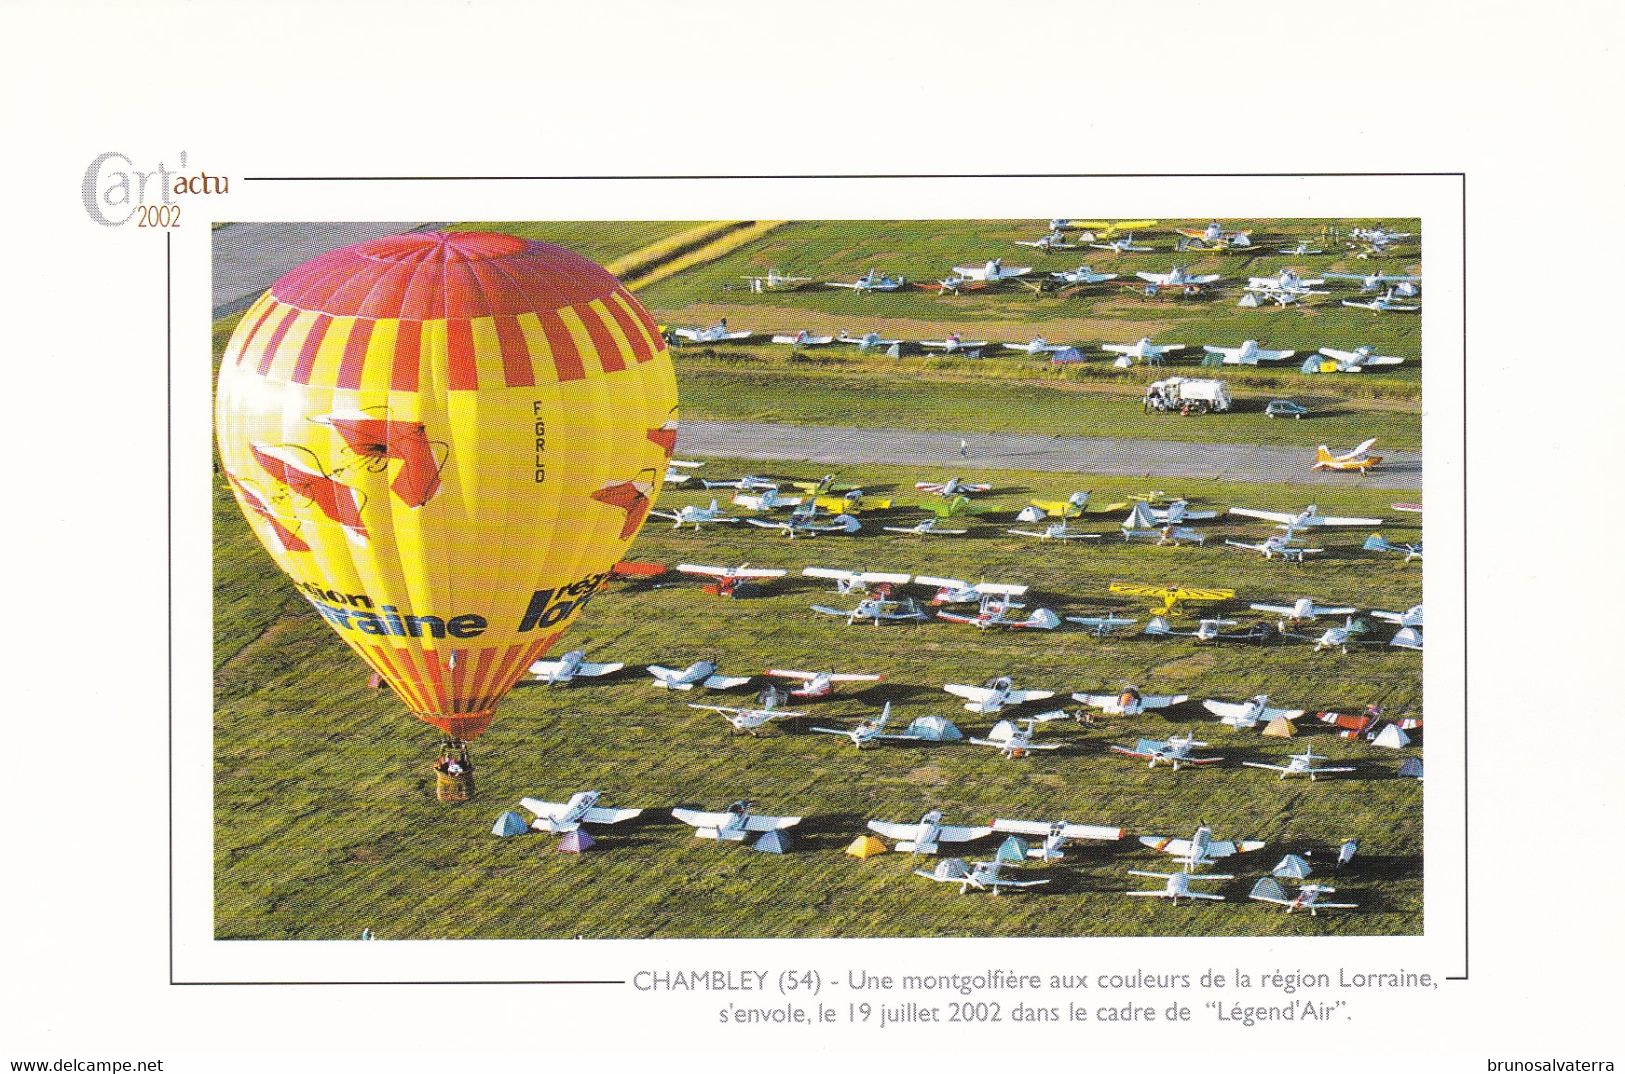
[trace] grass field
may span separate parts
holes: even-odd
[[[1276,704],[1345,711],[1380,701],[1391,716],[1422,714],[1421,657],[1382,645],[1336,655],[1293,641],[1266,648],[1127,635],[1099,640],[1070,625],[1052,633],[984,633],[951,624],[850,628],[807,607],[855,603],[798,574],[805,564],[1027,582],[1030,603],[1066,614],[1147,609],[1104,590],[1111,580],[1230,586],[1238,596],[1218,611],[1248,622],[1247,602],[1299,597],[1396,610],[1421,602],[1421,565],[1361,549],[1363,529],[1315,535],[1328,554],[1297,567],[1221,545],[1224,536],[1261,540],[1269,526],[1233,518],[1203,525],[1209,546],[1172,549],[1109,540],[1056,547],[1004,533],[1025,500],[1092,488],[1097,503],[1147,489],[1143,479],[978,470],[994,486],[965,538],[921,539],[880,532],[924,517],[912,481],[943,476],[879,465],[841,468],[841,478],[900,501],[892,511],[864,514],[862,535],[790,541],[741,525],[678,533],[652,519],[630,558],[789,567],[793,575],[742,601],[702,595],[698,580],[619,586],[599,596],[561,646],[633,667],[587,686],[516,688],[475,750],[480,793],[462,807],[435,803],[428,765],[439,737],[387,692],[366,689],[366,671],[270,564],[225,488],[215,488],[215,933],[223,939],[350,939],[369,927],[382,939],[700,936],[1214,935],[1419,934],[1423,923],[1422,784],[1394,775],[1402,755],[1347,741],[1309,719],[1293,741],[1222,728],[1196,702],[1268,692]],[[816,291],[751,296],[736,278],[768,269],[846,279],[873,267],[923,278],[994,255],[1016,264],[1164,269],[1174,262],[1235,277],[1297,268],[1401,271],[1420,262],[1415,245],[1381,261],[1226,255],[1042,256],[1007,242],[1038,235],[1043,222],[790,223],[730,254],[655,284],[640,295],[666,323],[708,323],[718,316],[752,329],[835,328],[1078,342],[1137,338],[1314,349],[1363,343],[1420,360],[1420,319],[1337,309],[1236,310],[1234,290],[1207,299],[1151,301],[1125,293],[1037,301],[1023,292],[953,298]],[[1419,360],[1386,375],[1307,377],[1287,369],[1224,369],[1241,404],[1236,414],[1195,419],[1143,416],[1136,398],[1162,370],[1050,366],[1035,360],[895,359],[760,347],[676,351],[684,416],[906,428],[1345,446],[1375,434],[1382,449],[1420,446]],[[652,689],[639,664],[683,665],[705,656],[742,675],[771,666],[881,673],[885,682],[809,706],[819,724],[840,725],[894,703],[896,724],[937,713],[980,735],[993,721],[964,711],[940,686],[1011,673],[1021,685],[1059,692],[1138,687],[1193,696],[1164,716],[1046,725],[1038,734],[1067,748],[1014,760],[966,743],[865,749],[788,724],[753,738],[684,703],[750,704],[751,692],[679,694]],[[1204,820],[1219,838],[1265,838],[1267,849],[1232,861],[1237,880],[1211,886],[1230,902],[1176,906],[1117,894],[1157,884],[1124,871],[1175,868],[1132,840],[1073,848],[1063,863],[1027,869],[1052,883],[1010,898],[966,897],[908,874],[933,860],[892,853],[862,862],[839,853],[870,818],[910,821],[934,806],[952,823],[985,823],[992,815],[1124,826],[1129,833],[1186,836]],[[490,824],[526,794],[557,800],[584,788],[648,812],[581,857],[555,853],[553,837],[492,838]],[[1382,516],[1392,541],[1417,540],[1419,516],[1392,513],[1393,490],[1156,481],[1208,504]],[[1308,919],[1245,900],[1246,890],[1284,854],[1309,852],[1322,880],[1339,841],[1360,840],[1356,867],[1334,883],[1360,910]],[[695,839],[668,815],[677,804],[717,810],[744,796],[765,812],[803,815],[794,852],[783,858]],[[561,243],[603,262],[659,244],[690,223],[483,224]],[[1176,774],[1111,754],[1106,746],[1188,730],[1210,742],[1225,764]],[[1279,760],[1308,746],[1360,771],[1310,784],[1242,766],[1241,760]],[[711,460],[708,477],[750,472],[816,479],[828,466]],[[1319,416],[1299,422],[1265,420],[1258,403],[1285,395],[1313,405]],[[1285,221],[1254,233],[1256,241],[1315,236],[1321,222]],[[719,492],[666,491],[660,507],[705,502]],[[999,845],[993,837],[951,853],[985,860]],[[217,360],[236,317],[213,325]],[[1084,525],[1114,530],[1117,514]]]

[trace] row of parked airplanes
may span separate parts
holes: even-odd
[[[945,825],[942,811],[933,807],[912,823],[870,819],[865,828],[892,843],[896,853],[937,856],[946,844],[970,843],[1000,832],[1013,838],[988,862],[971,862],[955,857],[940,861],[935,868],[915,870],[915,875],[931,881],[958,885],[960,892],[1030,888],[1051,882],[1047,877],[1012,876],[1003,872],[1004,865],[1032,861],[1047,864],[1062,860],[1070,843],[1088,840],[1114,842],[1126,836],[1122,827],[997,817],[984,825]],[[1267,846],[1261,839],[1223,840],[1214,838],[1211,827],[1203,821],[1189,839],[1163,835],[1140,835],[1138,842],[1149,850],[1174,857],[1180,868],[1174,874],[1132,869],[1128,875],[1159,878],[1165,882],[1154,890],[1123,892],[1127,896],[1221,901],[1222,896],[1192,888],[1193,883],[1233,880],[1234,875],[1201,872],[1205,867]],[[744,843],[754,838],[779,838],[806,818],[758,813],[752,800],[740,799],[717,812],[681,807],[670,810],[672,817],[693,829],[695,837],[722,843]],[[533,815],[532,830],[567,835],[588,826],[610,826],[642,816],[642,808],[614,808],[602,805],[599,791],[582,791],[559,803],[526,796],[519,804]],[[1336,890],[1319,883],[1303,885],[1289,896],[1275,877],[1306,878],[1311,872],[1306,857],[1289,853],[1271,872],[1252,887],[1248,898],[1286,907],[1287,912],[1358,908],[1354,904],[1323,901]],[[1339,871],[1352,862],[1359,842],[1347,839],[1337,848],[1335,866]]]

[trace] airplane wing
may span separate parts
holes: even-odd
[[[994,696],[994,691],[990,689],[968,685],[948,684],[943,687],[947,692],[974,702],[981,703]]]
[[[1025,880],[1013,880],[1001,878],[987,882],[996,889],[1002,887],[1014,887],[1021,888],[1039,886],[1050,882],[1049,878]],[[1324,907],[1333,904],[1318,904]]]
[[[807,729],[812,732],[843,736],[844,737],[850,737],[850,731],[838,729],[815,726]]]
[[[804,346],[829,344],[835,340],[833,336],[810,336],[800,337],[796,335],[780,335],[772,336],[772,342],[780,344],[799,345]]]
[[[598,824],[613,824],[622,822],[639,816],[643,810],[639,808],[620,808],[616,809],[595,807],[587,810],[582,819],[588,822]]]
[[[1266,706],[1261,716],[1261,720],[1272,720],[1278,718],[1289,720],[1295,720],[1302,717],[1306,710],[1290,710]]]
[[[1125,835],[1125,830],[1120,827],[1074,824],[1068,823],[1063,829],[1063,834],[1070,839],[1086,839],[1110,841],[1120,840]]]
[[[968,583],[958,579],[917,575],[914,580],[916,584],[954,590],[962,590],[968,588]]]
[[[1141,844],[1156,851],[1178,856],[1187,856],[1193,848],[1192,840],[1158,836],[1139,836]]]
[[[1120,698],[1121,694],[1098,694],[1072,693],[1072,699],[1092,707],[1116,706]]]
[[[1373,437],[1364,441],[1351,450],[1344,458],[1349,457],[1356,457],[1364,455],[1375,443],[1377,438]]]
[[[1236,703],[1213,700],[1204,700],[1202,703],[1204,708],[1216,715],[1222,717],[1242,717],[1252,711],[1252,706],[1248,703],[1236,702]]]
[[[675,808],[671,811],[673,817],[684,823],[697,828],[721,828],[733,820],[736,814],[725,812],[706,812],[681,808]]]
[[[759,528],[764,528],[780,530],[789,530],[793,528],[791,524],[787,522],[777,522],[751,518],[744,520],[748,523]]]
[[[897,841],[911,840],[919,833],[920,825],[916,823],[900,823],[871,820],[866,823],[869,829],[887,838]]]
[[[1291,523],[1298,515],[1282,512],[1274,512],[1247,508],[1231,507],[1227,509],[1229,514],[1262,519],[1279,523]],[[1379,520],[1371,520],[1375,522]]]
[[[1316,524],[1327,526],[1379,526],[1383,524],[1383,520],[1378,518],[1343,517],[1338,516],[1317,516]],[[1322,551],[1318,549],[1309,551]]]
[[[1139,583],[1129,583],[1113,582],[1108,587],[1109,592],[1125,595],[1152,596],[1161,597],[1165,595],[1167,591],[1165,587]]]
[[[685,563],[676,565],[675,569],[680,572],[691,574],[718,577],[725,577],[729,572],[727,568]]]
[[[584,663],[577,666],[575,676],[596,677],[608,675],[621,670],[627,665],[623,663]]]
[[[1291,771],[1289,767],[1285,766],[1251,761],[1244,761],[1241,763],[1245,766],[1286,773]]]
[[[530,673],[539,677],[546,677],[556,674],[563,666],[563,660],[555,661],[536,661],[529,668]],[[1397,615],[1392,621],[1398,622]]]
[[[527,797],[520,800],[520,805],[538,817],[551,819],[557,816],[565,810],[565,804],[549,802],[533,798]]]
[[[991,833],[994,829],[990,825],[977,827],[961,826],[944,826],[938,829],[936,840],[940,842],[956,842],[969,841],[981,838]]]
[[[1141,697],[1141,708],[1163,708],[1183,703],[1189,700],[1189,695],[1149,695]]]
[[[1036,836],[1046,836],[1050,833],[1052,826],[1049,822],[1002,819],[995,819],[991,826],[994,831],[1015,833]]]
[[[747,816],[745,824],[746,831],[762,832],[785,829],[800,823],[802,817],[780,817],[754,814]]]
[[[1042,700],[1055,696],[1053,691],[1039,690],[1013,690],[1007,696],[1012,702],[1017,704],[1035,700]]]
[[[1109,750],[1128,756],[1143,759],[1149,758],[1157,754],[1163,744],[1159,741],[1151,741],[1141,739],[1135,749],[1115,744],[1110,746]]]
[[[734,677],[719,675],[713,675],[702,681],[702,685],[709,689],[718,690],[732,689],[750,682],[750,676]]]
[[[1248,605],[1251,610],[1263,611],[1283,616],[1291,616],[1294,612],[1294,608],[1290,606],[1274,604],[1260,603],[1253,603]]]

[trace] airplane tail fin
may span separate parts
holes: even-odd
[[[1329,463],[1335,461],[1327,446],[1325,445],[1319,445],[1317,452],[1317,464]]]

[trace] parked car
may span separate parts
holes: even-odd
[[[1297,420],[1309,412],[1307,408],[1290,400],[1277,399],[1269,402],[1265,409],[1266,416],[1270,418],[1283,417],[1291,417]]]

